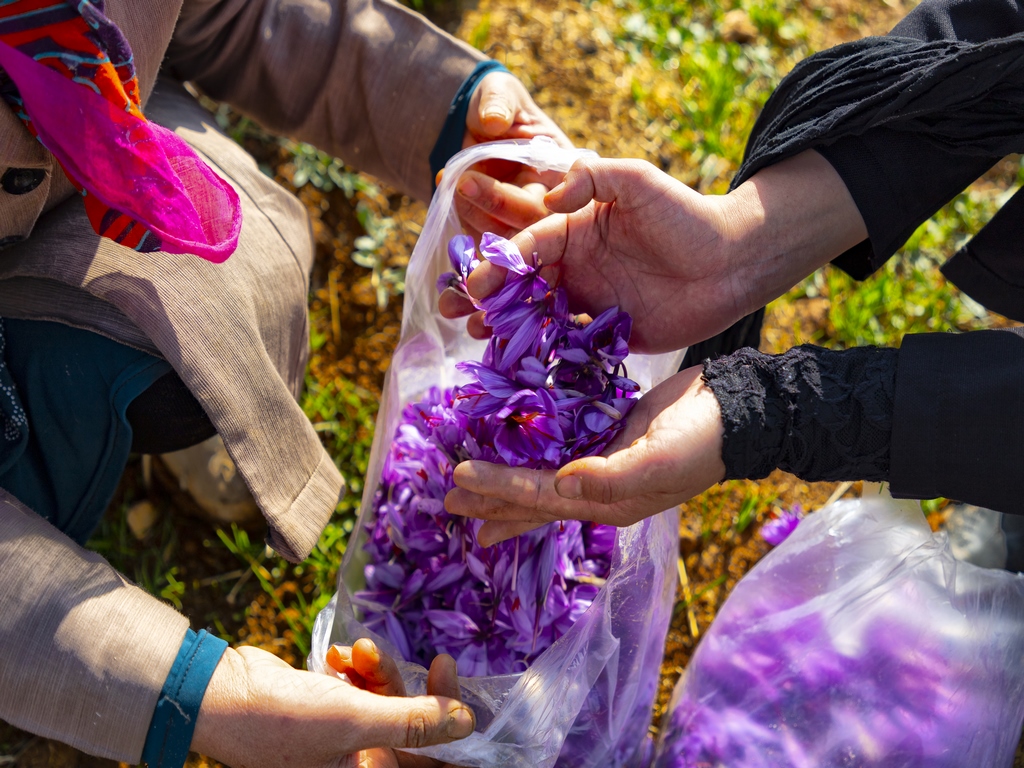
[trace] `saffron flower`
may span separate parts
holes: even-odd
[[[763,539],[772,546],[779,546],[794,530],[806,514],[800,504],[794,504],[790,509],[782,509],[772,515],[770,519],[762,525],[760,532]]]
[[[468,291],[466,287],[466,280],[469,274],[479,265],[479,261],[476,257],[476,249],[471,237],[464,235],[457,235],[449,242],[448,249],[449,259],[455,271],[442,274],[438,279],[437,288],[440,293],[446,288],[452,287],[468,296]]]
[[[427,665],[436,653],[451,653],[462,676],[517,673],[566,632],[590,606],[609,572],[615,543],[615,527],[570,521],[551,524],[485,549],[475,542],[482,521],[452,516],[444,509],[443,498],[455,486],[451,476],[458,462],[473,459],[531,468],[557,468],[571,460],[600,452],[622,429],[639,387],[624,372],[631,319],[613,307],[585,326],[570,315],[564,289],[549,285],[511,242],[486,232],[481,239],[480,253],[509,272],[503,289],[479,303],[493,334],[482,360],[461,362],[456,367],[469,381],[446,391],[435,388],[405,407],[385,460],[365,543],[365,588],[352,596],[367,627],[389,639],[405,659]],[[466,280],[479,263],[472,239],[461,235],[449,242],[448,255],[454,270],[438,279],[438,291],[453,287],[465,293]]]

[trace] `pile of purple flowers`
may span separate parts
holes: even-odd
[[[683,680],[683,690],[668,719],[656,768],[700,768],[704,766],[744,766],[750,768],[810,768],[853,765],[868,768],[897,768],[972,765],[954,745],[969,745],[997,718],[993,709],[1003,705],[986,685],[991,683],[986,673],[978,673],[975,658],[957,659],[949,645],[921,639],[927,634],[914,617],[903,621],[894,609],[853,630],[864,639],[858,647],[836,630],[825,611],[810,611],[798,621],[775,619],[740,611],[718,617]]]
[[[451,515],[444,509],[443,498],[453,487],[453,469],[460,461],[475,459],[531,468],[557,468],[574,459],[600,453],[621,430],[639,387],[624,372],[631,321],[627,314],[612,308],[586,324],[569,314],[564,288],[549,285],[509,241],[484,233],[479,252],[509,272],[503,289],[478,303],[493,333],[480,362],[468,361],[456,365],[471,381],[448,390],[433,389],[421,400],[405,406],[385,461],[364,548],[368,555],[365,589],[352,596],[367,626],[390,640],[405,659],[426,665],[439,652],[453,655],[461,675],[490,675],[519,672],[571,627],[591,604],[608,573],[615,542],[615,527],[570,521],[548,525],[488,548],[477,545],[476,534],[483,522]],[[439,290],[451,287],[466,294],[466,279],[479,262],[472,237],[455,236],[447,248],[455,272],[441,276]]]

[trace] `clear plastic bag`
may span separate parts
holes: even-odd
[[[414,751],[462,766],[573,766],[624,765],[643,752],[674,597],[678,533],[678,516],[675,509],[618,531],[610,574],[588,610],[522,673],[461,678],[463,699],[476,710],[478,731],[460,742]],[[464,320],[446,320],[437,312],[437,278],[450,269],[447,242],[462,231],[453,204],[454,188],[463,171],[484,159],[507,159],[543,170],[567,171],[575,160],[592,152],[562,149],[548,139],[481,144],[459,153],[448,164],[407,269],[402,333],[386,377],[361,510],[339,572],[337,596],[317,618],[308,667],[325,673],[324,658],[330,643],[349,643],[368,636],[398,660],[403,657],[387,640],[361,624],[351,598],[365,584],[363,543],[384,459],[404,406],[421,398],[432,386],[444,389],[466,381],[454,364],[466,360],[480,360],[485,344],[468,336]],[[679,353],[655,356],[629,355],[629,375],[645,391],[676,371],[683,355]],[[425,692],[426,668],[402,661],[400,667],[410,695]]]
[[[933,534],[916,503],[897,502],[884,495],[837,503],[803,520],[793,534],[744,577],[725,603],[676,688],[658,740],[656,767],[739,766],[746,768],[928,768],[1012,765],[1024,718],[1024,576],[977,567],[954,559],[945,533]]]

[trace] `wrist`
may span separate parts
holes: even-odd
[[[698,454],[702,459],[702,465],[698,470],[699,476],[704,479],[701,484],[705,489],[724,480],[726,476],[726,466],[723,459],[723,445],[725,430],[721,406],[715,394],[705,381],[700,366],[693,366],[694,378],[687,392],[697,407],[694,421],[703,440]]]
[[[808,275],[867,238],[866,225],[842,179],[828,161],[815,151],[809,150],[761,170],[722,199],[737,278],[745,288],[743,311],[750,312],[779,297]]]
[[[226,749],[225,736],[231,732],[228,722],[231,713],[239,709],[238,702],[246,702],[246,664],[241,655],[233,647],[227,647],[224,652],[211,677],[200,707],[193,735],[191,750],[216,759],[224,759],[230,750]],[[244,712],[244,705],[240,711]]]

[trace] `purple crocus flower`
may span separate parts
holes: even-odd
[[[364,544],[366,588],[352,595],[367,627],[389,638],[404,658],[427,665],[436,653],[451,653],[462,675],[503,674],[520,671],[567,631],[592,603],[610,568],[615,541],[615,528],[572,521],[548,525],[485,549],[475,542],[482,521],[451,516],[443,507],[444,495],[453,488],[452,473],[457,462],[473,459],[534,468],[555,468],[572,459],[597,453],[620,431],[637,387],[622,373],[630,324],[628,316],[612,308],[585,327],[569,315],[565,290],[548,284],[510,241],[485,233],[479,249],[482,255],[508,271],[503,289],[479,303],[494,333],[481,361],[465,361],[456,366],[470,381],[451,390],[434,389],[404,408],[383,465]],[[466,279],[479,262],[471,238],[459,235],[448,244],[453,269],[437,285],[465,290]]]
[[[772,546],[778,546],[792,533],[800,522],[806,515],[800,504],[794,504],[790,509],[781,509],[762,525],[760,532],[763,539]]]
[[[499,455],[510,466],[526,466],[557,465],[563,442],[563,436],[558,420],[555,401],[545,389],[534,390],[521,390],[510,398],[505,406],[494,415],[499,424],[494,440]]]
[[[449,242],[448,249],[449,259],[455,271],[443,273],[438,279],[437,288],[439,292],[449,287],[455,288],[468,296],[468,292],[466,288],[466,280],[468,276],[480,263],[476,255],[476,249],[472,238],[466,235],[457,235]]]
[[[536,270],[532,265],[527,265],[518,247],[511,241],[490,233],[483,233],[480,242],[480,251],[490,262],[506,269],[513,273],[520,275],[526,275]]]

